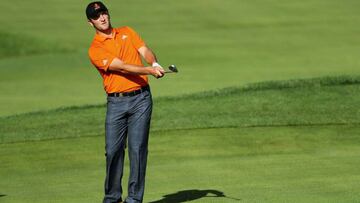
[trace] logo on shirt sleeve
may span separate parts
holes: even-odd
[[[102,61],[104,66],[107,65],[108,61],[109,60],[105,59]]]
[[[129,36],[126,35],[122,35],[122,40],[124,40]]]

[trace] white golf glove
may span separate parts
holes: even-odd
[[[152,62],[152,67],[157,67],[155,66],[163,68],[161,65],[156,62],[154,62],[153,64]]]

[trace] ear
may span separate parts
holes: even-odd
[[[90,19],[88,19],[88,24],[89,22],[90,26],[94,27],[94,25]]]

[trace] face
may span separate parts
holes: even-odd
[[[103,11],[105,12],[100,12],[99,15],[94,18],[90,19],[89,18],[89,23],[98,31],[103,32],[109,30],[110,26],[110,17],[108,13],[108,12]]]

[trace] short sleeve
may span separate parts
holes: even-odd
[[[89,57],[91,62],[94,66],[100,70],[107,71],[111,63],[116,57],[112,54],[110,53],[100,46],[91,46],[89,50]]]
[[[139,49],[140,47],[145,46],[145,42],[142,39],[132,28],[128,27],[126,27],[128,31],[131,38],[132,43],[136,49]]]

